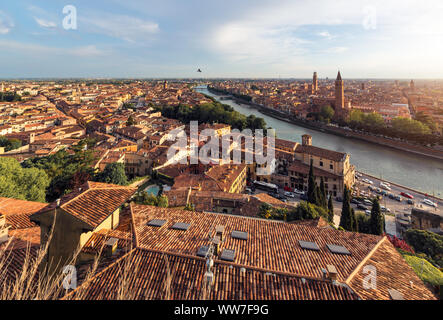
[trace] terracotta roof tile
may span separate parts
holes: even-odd
[[[308,279],[282,274],[268,275],[265,270],[246,268],[228,263],[220,262],[215,263],[213,269],[215,282],[210,292],[205,290],[204,277],[206,269],[206,263],[204,259],[185,255],[165,253],[142,249],[135,249],[113,264],[69,295],[64,299],[81,299],[85,300],[106,299],[119,299],[119,286],[124,273],[127,281],[125,299],[149,299],[200,300],[205,299],[228,300],[263,300],[267,299],[290,300],[311,300],[318,299],[341,300],[354,300],[358,297],[344,286],[335,285],[328,281]],[[169,275],[170,283],[170,290],[165,286]]]

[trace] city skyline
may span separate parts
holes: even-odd
[[[55,1],[35,2],[23,0],[4,5],[0,11],[1,78],[256,78],[309,79],[315,69],[321,78],[334,79],[339,68],[346,79],[443,79],[443,66],[438,56],[442,50],[443,36],[438,18],[443,5],[436,1],[429,1],[425,4],[415,1],[384,3],[378,0],[369,4],[362,1],[318,2],[314,5],[303,1],[281,1],[277,4],[267,1],[235,3],[231,1],[221,4],[192,1],[185,4],[175,1],[167,1],[161,4],[142,1],[125,2],[121,1],[94,2],[76,1],[77,26],[75,30],[64,30],[63,21],[67,15],[62,9],[69,4]],[[203,72],[197,74],[199,67]]]

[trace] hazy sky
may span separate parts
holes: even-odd
[[[311,77],[314,70],[322,77],[334,77],[340,68],[344,78],[443,78],[443,0],[394,0],[372,1],[346,0],[216,0],[68,0],[16,0],[2,2],[0,9],[0,78],[15,77],[277,77]],[[63,26],[63,7],[73,5],[77,10],[77,30],[65,30]],[[200,67],[204,73],[195,72]]]

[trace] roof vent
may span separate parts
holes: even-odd
[[[247,232],[237,231],[232,231],[231,236],[233,238],[243,240],[247,240],[248,238],[248,234]]]
[[[390,296],[392,300],[404,300],[404,298],[402,294],[398,291],[394,289],[389,289],[388,291]]]
[[[149,221],[147,225],[150,226],[156,227],[160,227],[164,225],[166,222],[166,220],[156,219],[152,219],[154,220]]]
[[[222,253],[221,254],[220,259],[227,261],[233,262],[235,258],[235,250],[228,249],[224,249]]]
[[[350,255],[352,254],[343,246],[339,245],[337,245],[327,244],[328,249],[333,253],[335,254]]]
[[[299,240],[299,244],[303,249],[315,251],[319,251],[320,249],[316,243],[314,242],[305,241]]]
[[[173,229],[186,231],[190,226],[190,224],[188,223],[178,222],[174,224],[171,228]]]

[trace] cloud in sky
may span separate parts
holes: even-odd
[[[165,0],[161,2],[154,0],[115,0],[103,1],[77,0],[78,30],[67,31],[60,27],[63,18],[62,7],[57,0],[38,1],[39,8],[29,0],[6,2],[0,13],[0,40],[10,41],[13,33],[15,42],[30,46],[31,52],[44,52],[48,57],[65,54],[70,57],[76,57],[77,69],[91,69],[91,58],[106,55],[107,59],[94,60],[94,69],[114,76],[146,73],[146,77],[193,77],[198,66],[204,66],[206,76],[223,77],[228,76],[251,77],[286,76],[309,77],[314,69],[324,76],[334,76],[338,66],[347,77],[421,77],[434,76],[443,77],[443,62],[440,56],[443,51],[443,1],[437,0],[338,0],[334,1],[326,0],[227,0],[222,2],[198,0]],[[370,13],[375,13],[374,28],[366,28]],[[18,59],[12,55],[6,56],[0,52],[0,59]],[[128,65],[110,68],[112,61]],[[27,71],[17,68],[17,77]]]
[[[0,35],[8,34],[14,26],[14,23],[12,19],[7,15],[4,12],[0,11]]]
[[[153,35],[159,32],[160,30],[158,23],[142,19],[127,15],[114,14],[101,12],[101,13],[88,14],[84,16],[79,17],[80,22],[87,32],[102,34],[112,37],[121,39],[130,42],[135,42],[141,40],[151,39]]]
[[[105,52],[101,51],[96,46],[92,45],[85,46],[64,48],[60,48],[49,46],[42,45],[38,44],[28,44],[11,40],[0,40],[0,45],[4,51],[15,51],[18,53],[28,53],[34,55],[59,55],[70,56],[89,57],[100,56],[105,55]]]
[[[41,19],[36,17],[34,18],[38,25],[44,28],[55,28],[57,26],[55,22],[43,19]]]

